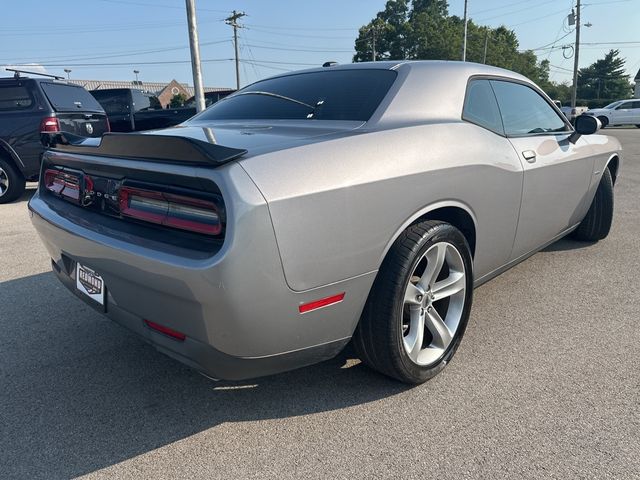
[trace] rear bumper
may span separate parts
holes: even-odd
[[[307,366],[333,357],[339,353],[348,342],[348,338],[333,341],[303,349],[261,357],[239,357],[227,354],[218,350],[210,344],[188,337],[183,341],[175,340],[151,329],[146,326],[143,319],[114,304],[111,296],[111,304],[108,299],[106,316],[110,319],[140,336],[159,351],[192,368],[216,379],[240,380],[268,375]],[[75,277],[66,271],[64,265],[59,265],[52,261],[53,271],[64,286],[81,300],[86,302],[86,297],[75,288]]]
[[[107,289],[106,316],[140,335],[164,353],[215,378],[240,379],[276,373],[311,364],[332,357],[347,343],[354,330],[375,275],[371,273],[304,292],[292,292],[286,284],[272,226],[265,202],[243,171],[238,168],[233,185],[216,178],[224,193],[229,217],[239,220],[228,226],[224,246],[210,258],[186,258],[153,249],[143,244],[125,242],[112,236],[103,228],[93,228],[89,216],[82,224],[60,215],[38,192],[29,203],[33,223],[52,259],[54,271],[62,283],[85,302],[93,303],[75,289],[76,261],[91,268],[103,277]],[[298,305],[346,291],[345,299],[340,303],[301,315],[298,310]],[[184,333],[187,339],[178,341],[148,328],[144,323],[145,319]],[[230,191],[236,187],[245,193]]]

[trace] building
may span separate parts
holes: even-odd
[[[163,108],[166,108],[169,104],[172,97],[177,94],[183,94],[187,100],[194,95],[194,88],[188,85],[179,83],[175,79],[168,83],[160,82],[126,81],[100,80],[83,80],[69,79],[68,82],[81,86],[88,90],[95,90],[119,88],[130,88],[139,89],[157,96]],[[225,92],[231,89],[222,87],[204,87],[204,92]]]
[[[639,70],[634,79],[635,85],[634,99],[635,98],[640,98],[640,70]]]

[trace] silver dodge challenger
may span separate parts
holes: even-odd
[[[579,116],[574,128],[554,104],[534,83],[511,71],[470,63],[430,61],[402,61],[335,65],[276,76],[245,87],[177,127],[140,134],[106,134],[100,139],[87,139],[62,132],[47,134],[39,187],[29,204],[32,220],[49,253],[54,273],[71,292],[116,322],[139,334],[161,351],[213,378],[243,379],[285,371],[322,361],[338,354],[350,341],[364,364],[400,381],[419,384],[438,374],[453,357],[469,320],[473,289],[567,234],[584,241],[597,241],[607,236],[613,216],[613,187],[621,165],[621,146],[614,138],[596,134],[600,125],[595,117]]]

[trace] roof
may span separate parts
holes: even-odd
[[[81,80],[71,79],[67,82],[74,84],[79,85],[89,90],[110,89],[117,88],[140,89],[155,94],[159,94],[170,82],[143,82],[137,83],[133,81],[105,80]],[[204,87],[204,92],[213,92],[230,90],[226,87]],[[180,84],[192,97],[194,94],[194,87],[182,83]]]

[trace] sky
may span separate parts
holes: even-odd
[[[134,80],[133,70],[139,70],[139,80],[167,82],[174,78],[180,82],[192,84],[184,0],[22,0],[3,4],[3,25],[0,31],[0,65],[27,64],[43,65],[48,72],[63,75],[67,67],[73,79]],[[243,26],[239,31],[241,85],[285,71],[320,65],[326,61],[351,62],[359,27],[371,20],[385,6],[386,0],[196,0],[204,82],[207,87],[235,87],[235,75],[232,30],[223,20],[235,9],[247,14],[239,21]],[[494,27],[504,25],[516,32],[522,49],[535,49],[540,59],[548,58],[551,63],[551,78],[557,81],[571,81],[573,58],[564,58],[562,46],[571,44],[575,38],[568,30],[566,18],[576,0],[468,0],[469,17],[477,23]],[[640,67],[640,0],[583,0],[582,24],[592,24],[582,29],[580,67],[588,66],[612,48],[618,48],[627,62],[627,70],[633,77]],[[449,0],[450,14],[462,16],[464,0]]]

